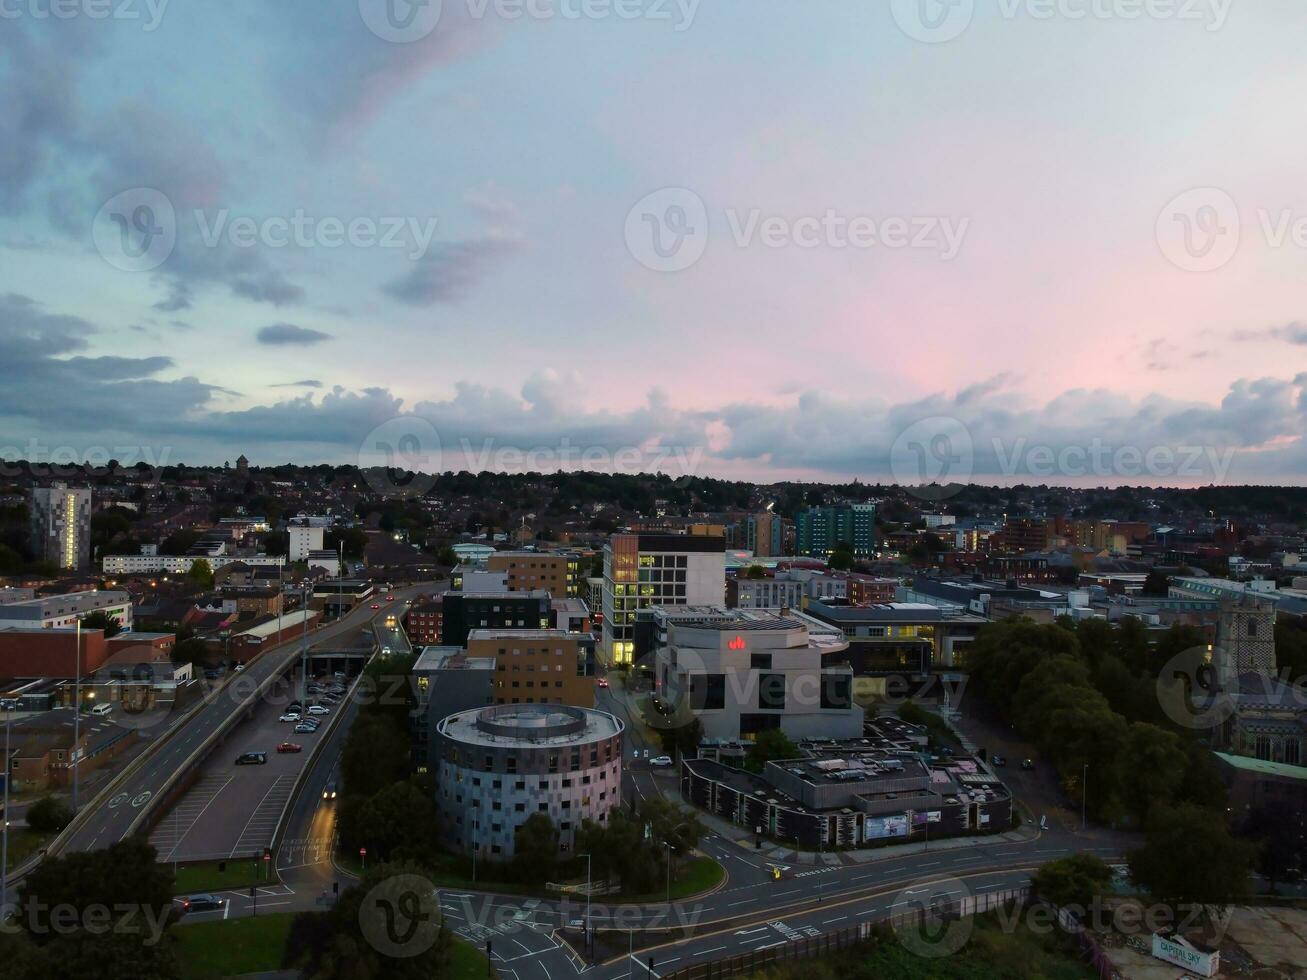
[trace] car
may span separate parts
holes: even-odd
[[[311,734],[316,732],[318,726],[303,723],[296,725],[294,732],[298,734]]]
[[[253,751],[243,753],[236,758],[235,765],[243,765],[266,764],[267,760],[266,753],[262,752]]]
[[[610,684],[607,678],[600,677],[597,682],[597,686],[601,688],[608,688]]]
[[[237,672],[241,672],[245,669],[245,665],[239,663],[234,666],[233,670]]]
[[[335,782],[331,782],[325,787],[322,794],[322,799],[335,799],[337,796],[337,787]]]
[[[294,701],[286,706],[286,712],[302,712],[303,708],[302,702],[298,701]]]
[[[664,755],[662,756],[655,757],[649,760],[651,766],[656,767],[669,767],[673,765],[673,759],[669,756]]]
[[[384,656],[390,656],[392,653],[392,648],[387,645],[382,647],[381,654]]]
[[[302,745],[287,741],[280,743],[277,747],[277,753],[297,753],[302,751]]]
[[[309,707],[308,712],[309,715],[326,715],[330,713],[330,708],[319,704],[316,704]]]
[[[1031,759],[1027,758],[1022,761],[1021,766],[1022,770],[1031,771],[1035,769],[1035,762]]]
[[[1005,757],[997,755],[991,757],[990,762],[993,767],[1004,767],[1007,765],[1007,761]]]
[[[385,598],[387,602],[394,601],[394,595],[387,595]]]
[[[197,911],[222,910],[225,906],[225,899],[215,895],[205,893],[186,896],[181,899],[181,912],[184,914]]]
[[[375,603],[374,603],[369,606],[373,610],[378,610],[381,608],[379,604]]]
[[[284,722],[299,722],[301,719],[301,714],[298,712],[288,712],[284,713],[279,717],[279,721]]]

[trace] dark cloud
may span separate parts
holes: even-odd
[[[272,388],[280,388],[301,387],[319,389],[323,387],[323,383],[315,379],[306,379],[298,381],[271,385]]]
[[[518,241],[510,238],[486,238],[442,245],[431,249],[425,256],[415,262],[406,274],[382,286],[382,292],[401,302],[416,306],[428,306],[444,303],[456,303],[463,299],[486,274],[492,265],[518,247]]]
[[[287,323],[277,323],[262,328],[258,331],[257,338],[260,343],[267,345],[287,345],[310,346],[331,339],[331,335],[324,332]]]

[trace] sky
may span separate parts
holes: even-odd
[[[0,0],[0,458],[185,463],[395,463],[427,469],[647,470],[748,479],[1026,482],[1084,484],[1307,483],[1307,129],[1301,122],[1307,6],[1299,0],[867,0],[383,0]]]

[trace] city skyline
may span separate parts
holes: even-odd
[[[379,431],[441,468],[504,469],[534,450],[545,468],[650,469],[734,478],[1098,484],[1302,483],[1307,476],[1307,330],[1296,293],[1307,215],[1301,182],[1302,137],[1286,125],[1302,71],[1293,42],[1307,14],[1290,3],[1177,5],[1169,16],[1125,17],[1123,4],[960,4],[965,20],[913,24],[910,6],[632,4],[624,6],[536,4],[514,20],[510,4],[445,1],[422,37],[391,37],[370,0],[326,10],[296,2],[254,14],[164,3],[134,7],[135,17],[36,17],[31,3],[6,16],[6,88],[17,102],[0,127],[0,457],[105,454],[131,462],[374,462]]]

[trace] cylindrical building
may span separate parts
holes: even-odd
[[[621,804],[622,722],[606,712],[557,704],[508,704],[457,713],[444,718],[437,727],[437,796],[443,839],[453,848],[503,861],[513,854],[516,829],[535,813],[547,813],[559,833],[560,853],[570,852],[583,819],[606,823],[609,812]]]

